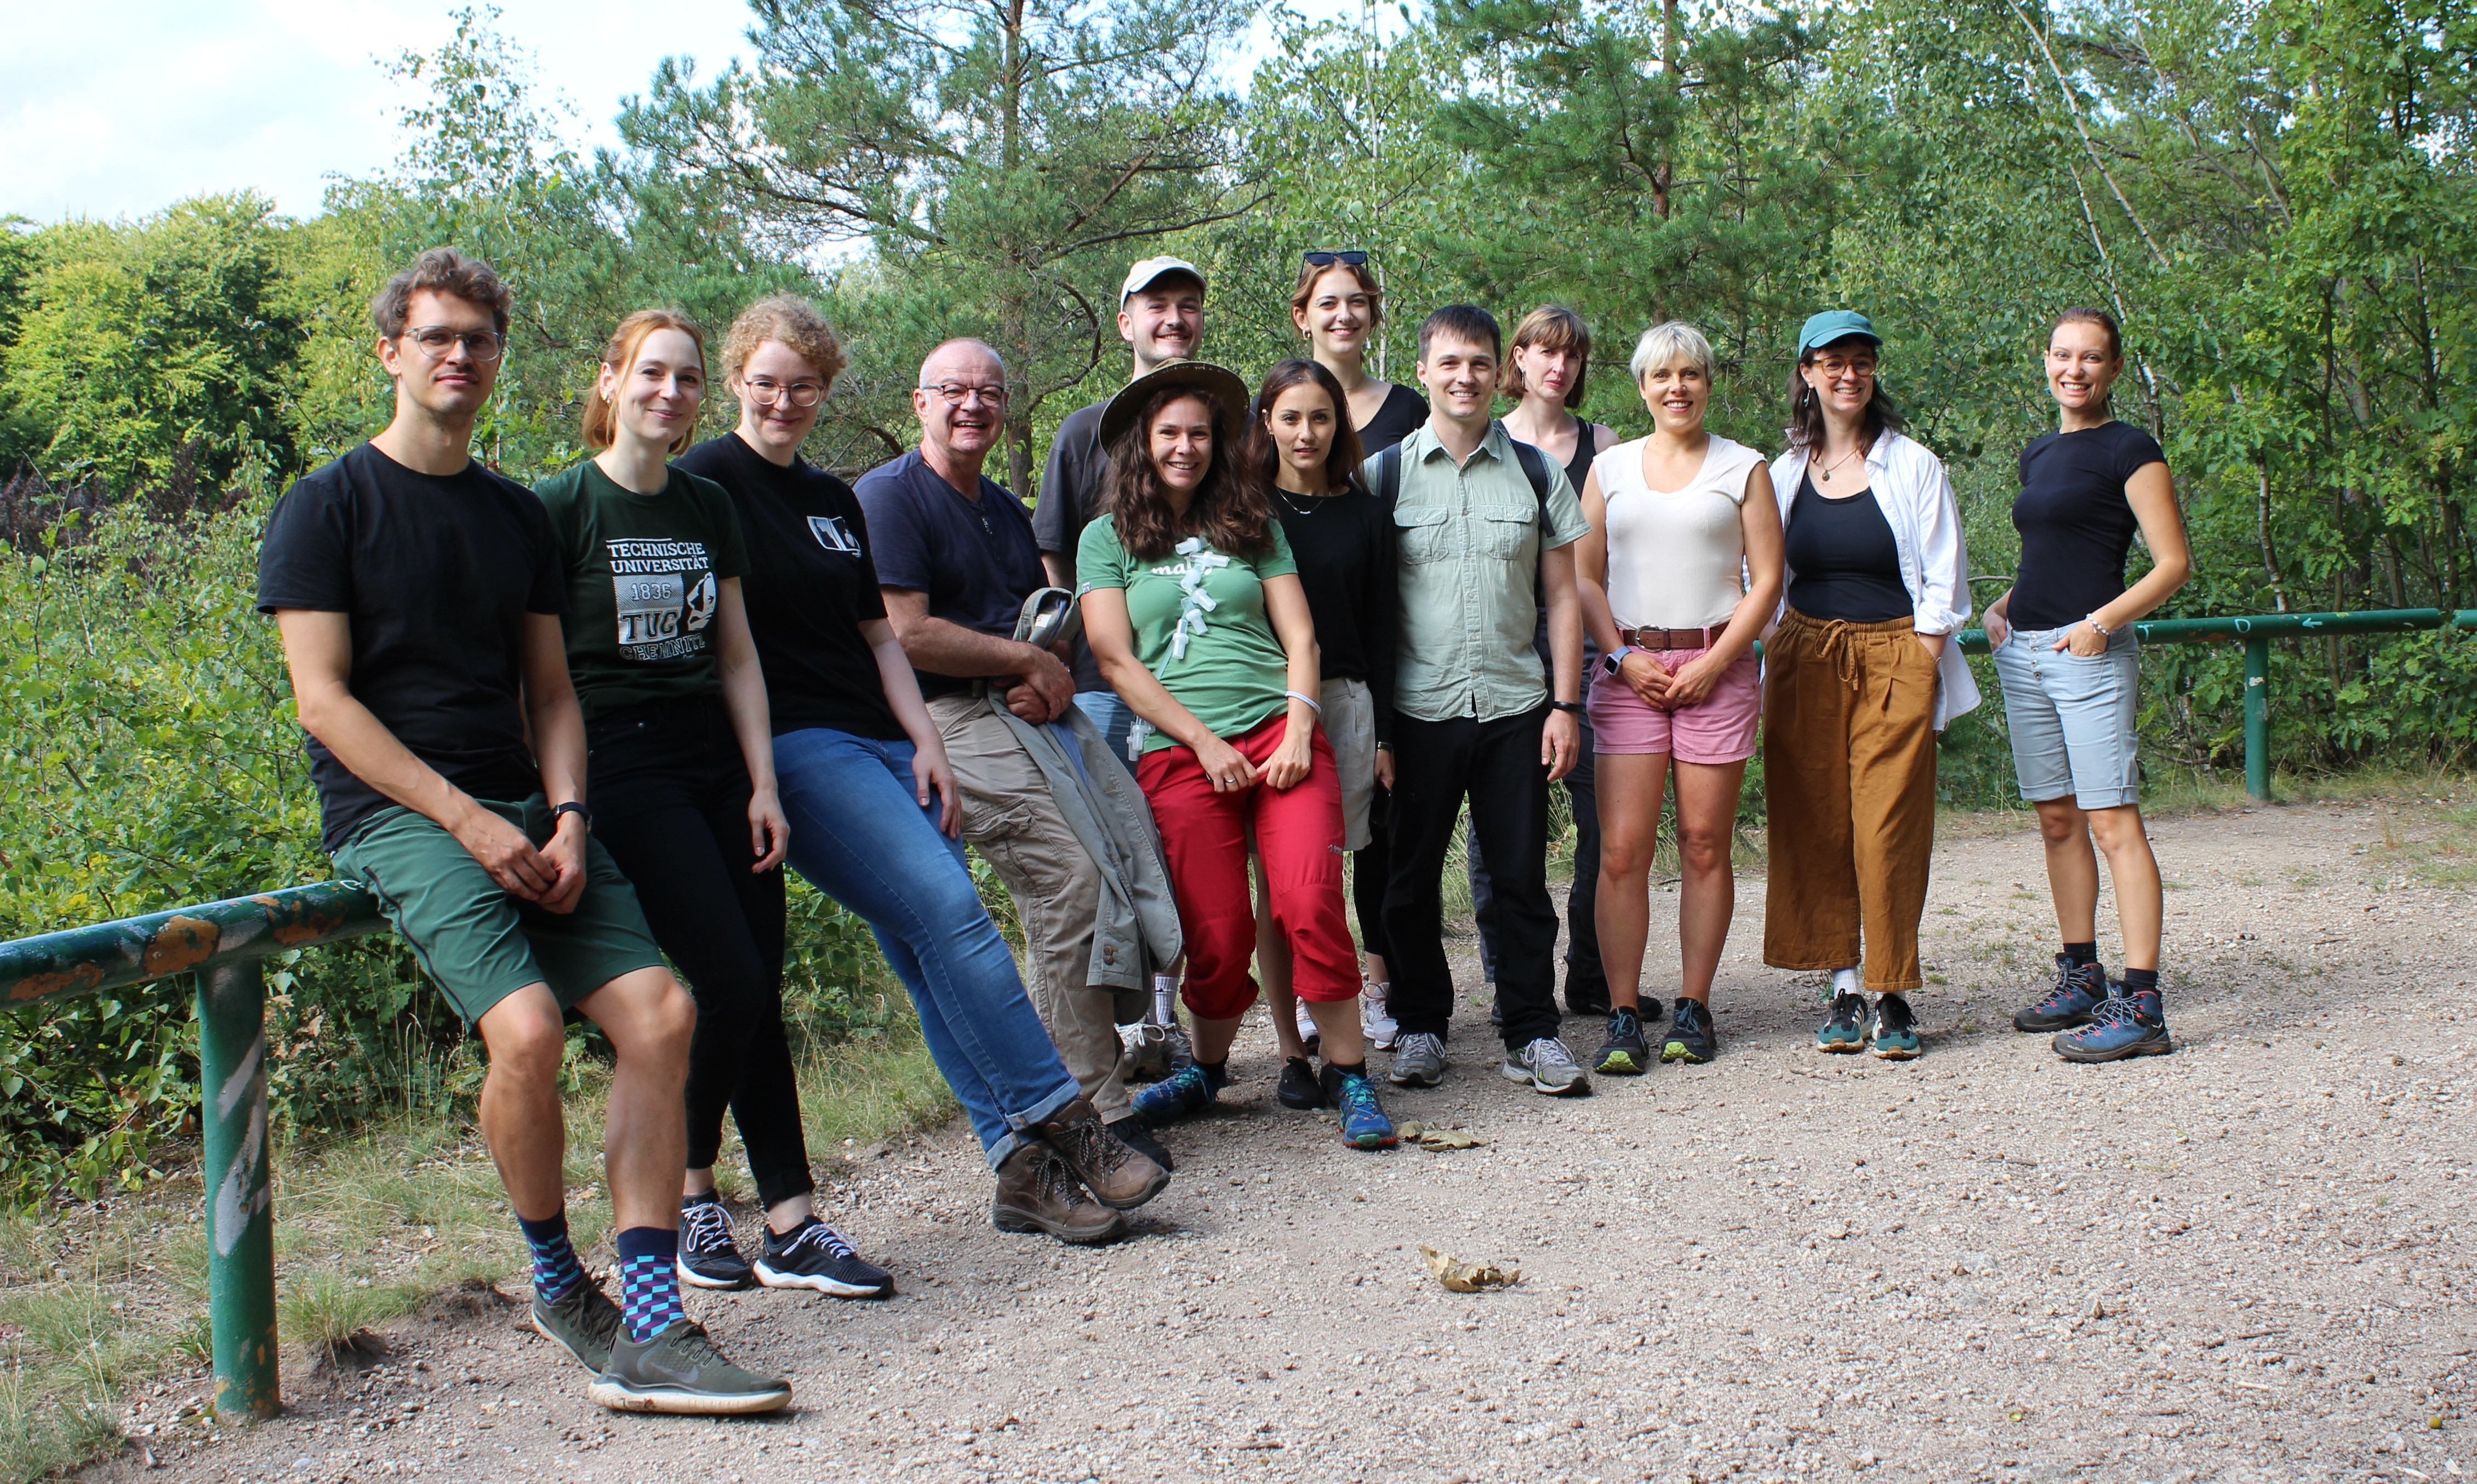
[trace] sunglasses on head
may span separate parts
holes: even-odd
[[[1339,251],[1311,250],[1303,253],[1303,261],[1311,266],[1324,267],[1339,264],[1355,266],[1364,264],[1368,260],[1369,254],[1364,250],[1345,250]]]

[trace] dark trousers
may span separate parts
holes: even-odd
[[[1566,904],[1565,997],[1568,1008],[1579,1014],[1601,1009],[1610,999],[1596,934],[1595,909],[1600,847],[1595,793],[1592,730],[1587,719],[1581,726],[1578,764],[1564,781],[1576,829],[1575,868]],[[1467,847],[1468,871],[1475,915],[1479,921],[1483,970],[1489,982],[1496,981],[1498,956],[1487,908],[1494,889],[1480,841],[1473,837]]]
[[[681,971],[698,1006],[687,1084],[688,1169],[708,1169],[718,1159],[725,1108],[735,1117],[762,1202],[768,1206],[813,1189],[782,1012],[781,983],[786,929],[785,881],[779,869],[756,874],[747,810],[752,789],[729,718],[717,699],[638,706],[590,723],[588,782],[595,835],[635,886],[656,942]]]
[[[1559,1033],[1552,961],[1558,925],[1544,877],[1549,788],[1539,755],[1547,706],[1523,715],[1485,723],[1467,717],[1434,723],[1397,715],[1394,723],[1396,780],[1389,805],[1391,865],[1385,914],[1393,979],[1389,1007],[1404,1032],[1447,1033],[1455,991],[1442,940],[1440,879],[1462,805],[1468,798],[1472,830],[1491,863],[1491,897],[1479,914],[1484,929],[1493,933],[1502,955],[1497,984],[1504,1040],[1509,1048]]]
[[[1360,948],[1365,953],[1385,961],[1391,975],[1391,955],[1384,922],[1386,897],[1389,882],[1391,854],[1389,846],[1389,792],[1380,785],[1375,789],[1371,800],[1369,843],[1352,855],[1352,895],[1360,935]]]

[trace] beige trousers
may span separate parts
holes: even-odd
[[[963,804],[963,836],[990,863],[1013,900],[1025,936],[1029,995],[1069,1073],[1106,1122],[1133,1116],[1124,1078],[1113,991],[1087,984],[1102,890],[1102,868],[1090,858],[1053,801],[1044,774],[985,698],[964,693],[930,698],[927,709],[939,729]]]

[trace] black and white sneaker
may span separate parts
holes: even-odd
[[[678,1276],[683,1283],[711,1290],[735,1290],[748,1287],[754,1279],[753,1270],[737,1246],[732,1217],[711,1191],[701,1197],[683,1201],[679,1233]]]
[[[840,1297],[881,1297],[892,1292],[892,1277],[888,1271],[862,1259],[844,1237],[812,1216],[786,1234],[769,1233],[755,1265],[756,1279],[765,1287],[806,1289]]]

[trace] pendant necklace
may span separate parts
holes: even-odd
[[[1310,495],[1306,505],[1299,504],[1292,496],[1291,492],[1277,488],[1276,492],[1283,501],[1294,514],[1305,516],[1317,513],[1326,504],[1326,497]]]
[[[1846,464],[1860,452],[1859,448],[1853,447],[1848,454],[1843,454],[1842,458],[1824,467],[1820,473],[1820,477],[1825,484],[1831,482],[1833,470]]]

